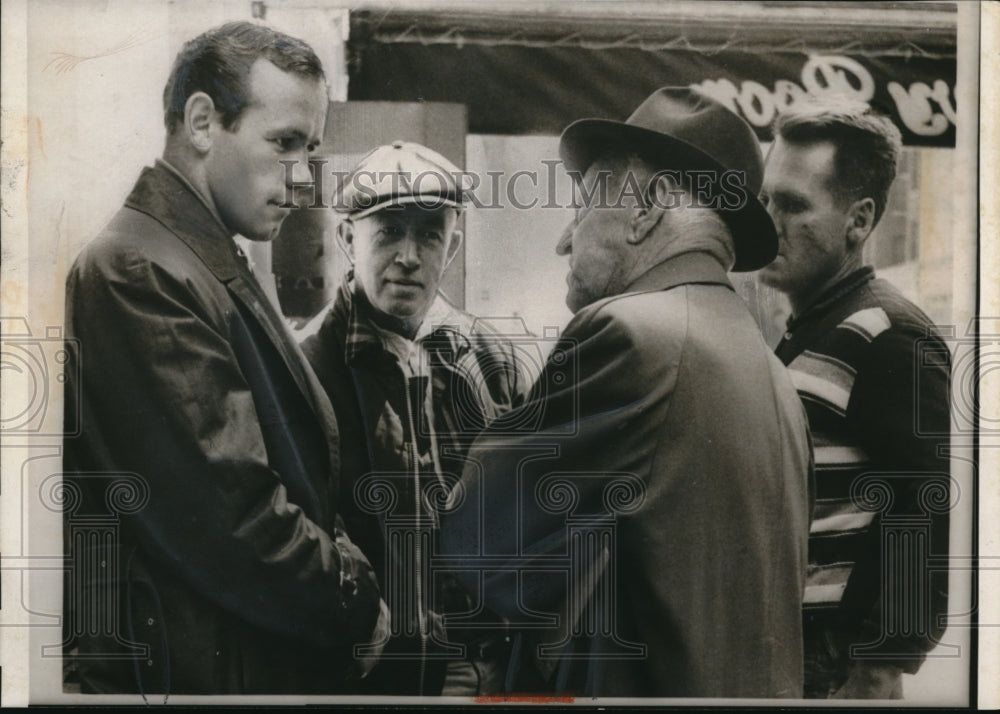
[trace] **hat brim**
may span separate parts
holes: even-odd
[[[612,120],[594,119],[583,119],[572,123],[564,131],[560,140],[560,156],[569,171],[576,173],[576,180],[580,180],[602,151],[613,146],[634,151],[658,168],[682,170],[698,169],[718,171],[720,175],[728,170],[710,155],[682,140],[660,132]],[[777,235],[772,219],[753,191],[744,185],[746,199],[734,208],[720,206],[715,212],[729,225],[734,240],[735,260],[732,272],[747,272],[760,269],[772,262],[777,254]]]
[[[367,207],[362,211],[348,212],[347,217],[351,219],[363,218],[381,210],[394,206],[407,205],[419,205],[427,210],[435,210],[449,207],[460,211],[464,208],[463,204],[451,198],[437,195],[410,195],[404,196],[387,197],[376,201],[373,205]]]

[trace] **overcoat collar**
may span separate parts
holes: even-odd
[[[716,284],[734,290],[721,264],[713,257],[705,252],[695,251],[674,256],[655,266],[632,282],[623,292],[627,293],[660,291],[686,284]]]

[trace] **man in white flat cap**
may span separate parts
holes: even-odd
[[[463,236],[456,226],[465,197],[459,168],[435,151],[415,143],[399,141],[374,149],[361,160],[339,189],[335,208],[344,215],[337,236],[353,264],[318,332],[302,346],[333,403],[342,435],[341,461],[344,516],[364,553],[371,559],[392,613],[392,638],[366,684],[371,693],[409,695],[478,695],[500,690],[508,648],[502,619],[485,612],[466,629],[444,631],[444,614],[473,612],[480,605],[449,577],[431,573],[428,558],[435,542],[443,500],[461,473],[467,447],[487,422],[521,403],[528,386],[511,343],[496,336],[482,322],[452,305],[438,290],[445,270],[460,248]],[[391,492],[392,503],[378,500]]]

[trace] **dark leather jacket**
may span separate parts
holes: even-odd
[[[352,661],[351,645],[369,640],[377,617],[379,596],[372,570],[358,549],[338,529],[336,492],[340,471],[338,430],[330,403],[279,316],[235,250],[235,243],[188,185],[164,165],[145,170],[123,208],[76,260],[67,280],[67,334],[79,342],[66,391],[66,410],[81,415],[82,433],[65,440],[66,533],[71,566],[66,602],[67,649],[76,656],[82,691],[150,694],[327,693],[343,691]]]

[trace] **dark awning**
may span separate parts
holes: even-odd
[[[787,12],[757,4],[759,11],[736,27],[649,17],[582,17],[542,15],[515,17],[508,15],[381,12],[352,14],[349,100],[458,102],[468,105],[469,132],[487,134],[559,134],[568,123],[583,116],[623,119],[656,88],[668,85],[699,85],[740,113],[756,128],[762,141],[770,138],[767,127],[775,112],[802,91],[848,90],[895,118],[909,145],[953,146],[955,141],[954,90],[956,72],[954,16],[940,11],[911,20],[925,23],[928,16],[936,20],[932,27],[913,27],[902,21],[869,33],[834,23],[804,26],[790,22]]]

